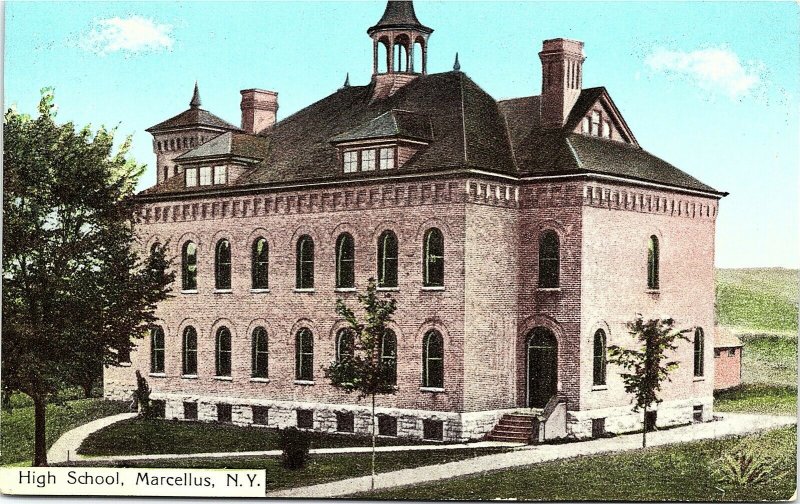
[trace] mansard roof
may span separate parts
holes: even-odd
[[[517,177],[603,175],[720,195],[725,195],[638,146],[631,134],[631,144],[573,132],[578,122],[600,98],[618,114],[605,88],[584,89],[563,129],[543,130],[540,125],[540,96],[531,96],[497,102],[464,73],[455,71],[420,76],[388,97],[372,101],[374,84],[345,87],[288,117],[256,136],[238,132],[222,135],[178,158],[179,162],[196,162],[216,156],[237,156],[251,161],[251,168],[228,185],[242,188],[286,184],[305,184],[343,180],[375,179],[376,172],[344,174],[336,145],[344,142],[386,137],[422,139],[425,143],[402,165],[392,170],[392,175],[423,174],[468,169]],[[226,189],[202,187],[185,188],[179,176],[146,190],[145,194],[170,194]]]
[[[235,131],[241,131],[241,129],[222,119],[210,112],[198,107],[192,107],[177,115],[144,130],[151,133],[203,126],[215,129]]]

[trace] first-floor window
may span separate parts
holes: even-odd
[[[268,343],[266,330],[262,327],[258,327],[253,331],[252,340],[252,377],[257,378],[268,378]]]
[[[389,383],[396,385],[397,383],[397,340],[396,335],[391,329],[387,329],[382,338],[380,347],[381,363],[382,367],[387,375]]]
[[[604,330],[598,329],[594,334],[593,357],[593,385],[597,386],[606,385],[606,367],[607,363],[606,356],[606,335]]]
[[[343,156],[344,166],[344,173],[352,173],[357,171],[358,165],[358,151],[346,151]]]
[[[185,173],[186,187],[193,187],[198,185],[198,173],[196,168],[186,168]]]
[[[697,327],[695,331],[694,338],[694,376],[699,377],[704,376],[704,334],[702,328]]]
[[[296,339],[296,379],[309,381],[313,380],[313,333],[308,328],[302,328],[297,332]]]
[[[433,329],[427,332],[423,340],[423,387],[443,388],[444,369],[443,362],[443,339],[441,334],[437,330]]]
[[[342,329],[337,332],[336,351],[336,359],[338,363],[347,358],[352,359],[354,354],[354,340],[355,340],[353,331],[349,329]]]
[[[379,168],[382,170],[395,168],[395,148],[380,148],[380,153]]]
[[[212,167],[208,166],[203,166],[205,167],[200,167],[199,172],[199,183],[201,186],[208,185],[212,185]]]
[[[224,326],[217,331],[216,340],[216,376],[223,377],[227,377],[231,376],[231,353],[232,355],[231,333],[229,329]]]
[[[151,330],[151,364],[150,369],[152,373],[165,373],[165,337],[163,328],[157,326]]]
[[[227,166],[222,165],[220,166],[214,166],[214,184],[227,184]]]
[[[194,327],[189,326],[184,329],[182,347],[183,375],[197,375],[197,333]]]

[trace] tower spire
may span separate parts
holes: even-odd
[[[197,80],[195,83],[194,90],[192,98],[190,102],[190,108],[195,109],[200,108],[201,104],[201,102],[198,85]]]
[[[454,64],[453,66],[453,70],[456,72],[460,72],[461,70],[461,66],[459,60],[459,55],[456,51]]]

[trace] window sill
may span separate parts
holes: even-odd
[[[250,382],[261,383],[269,383],[271,379],[267,378],[255,377],[251,377],[250,380]]]
[[[269,288],[265,288],[261,289],[262,288],[257,289],[251,288],[250,291],[252,293],[267,293],[271,292]]]
[[[183,379],[198,379],[198,375],[194,374],[185,374],[180,376]]]
[[[387,292],[397,292],[400,290],[399,287],[395,286],[396,287],[377,287],[376,291]]]
[[[315,385],[315,381],[311,380],[294,380],[294,384],[298,385],[302,385],[306,386]]]
[[[536,291],[541,292],[560,292],[562,288],[558,287],[537,287]]]
[[[213,292],[217,294],[225,294],[232,293],[232,289],[215,289]]]
[[[149,375],[151,377],[165,378],[166,377],[166,373],[160,372],[162,373],[150,372]]]
[[[131,367],[132,363],[130,362],[119,362],[118,365],[120,367]]]
[[[601,391],[608,390],[608,386],[606,385],[593,385],[591,390],[594,391]]]
[[[198,294],[199,291],[196,289],[190,289],[188,290],[181,290],[181,293],[184,294]]]
[[[434,292],[439,291],[446,291],[445,286],[423,286],[420,291],[430,291]]]
[[[346,288],[335,288],[334,291],[337,292],[341,292],[345,293],[350,292],[357,292],[357,289],[353,287],[350,287]]]
[[[312,288],[295,288],[294,291],[296,293],[314,293],[316,289]]]
[[[214,376],[214,379],[220,381],[232,381],[232,377],[230,376]]]
[[[700,382],[705,381],[705,376],[694,376],[693,378],[693,382]]]
[[[660,289],[646,289],[645,293],[646,292],[648,294],[660,294]]]
[[[445,388],[431,387],[420,387],[420,392],[438,393],[442,393],[445,392]]]

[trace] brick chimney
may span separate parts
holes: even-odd
[[[563,127],[571,111],[581,92],[582,86],[582,64],[585,59],[583,52],[583,42],[569,39],[558,38],[543,41],[543,48],[539,55],[542,65],[541,122],[543,128],[550,129]]]
[[[274,125],[276,121],[276,115],[278,108],[278,96],[277,92],[258,89],[248,89],[240,91],[242,96],[240,109],[242,113],[241,124],[242,129],[249,133],[258,133]]]

